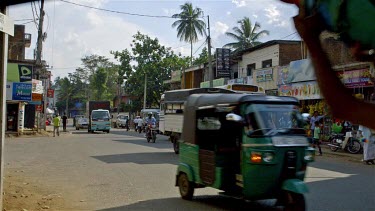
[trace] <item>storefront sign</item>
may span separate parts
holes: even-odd
[[[306,82],[296,83],[288,85],[280,85],[279,90],[279,95],[282,96],[290,96],[298,98],[300,100],[318,99],[322,99],[322,97],[320,94],[320,89],[316,81],[312,81],[310,82]]]
[[[13,83],[11,82],[7,82],[6,87],[6,100],[12,100],[13,87]]]
[[[12,100],[27,101],[31,101],[32,99],[32,84],[30,83],[13,83],[13,87]]]
[[[43,110],[43,105],[36,105],[36,111],[42,112]]]
[[[42,81],[38,80],[32,79],[32,93],[44,94],[43,93],[43,85]]]
[[[278,68],[278,85],[293,83],[304,81],[309,81],[314,80],[316,79],[314,70],[311,61],[308,59],[303,59],[305,60],[292,61],[289,66],[283,66]]]
[[[228,80],[228,84],[246,84],[253,85],[253,80],[252,76],[246,76],[248,77],[234,79]]]
[[[32,101],[37,102],[43,101],[42,100],[42,96],[44,95],[36,93],[32,93]]]
[[[261,82],[272,81],[273,79],[273,70],[271,69],[266,69],[264,70],[258,70],[256,73],[257,82]]]
[[[50,98],[54,98],[54,89],[48,89],[47,92],[47,97]]]
[[[216,77],[219,78],[230,78],[230,54],[231,50],[230,49],[222,48],[217,48],[216,51]]]
[[[14,21],[8,16],[1,13],[0,14],[0,31],[10,35],[10,36],[14,36]]]
[[[14,63],[8,63],[7,68],[7,81],[10,82],[30,82],[32,81],[33,67],[34,66]]]
[[[359,70],[348,71],[342,72],[338,72],[338,76],[341,80],[344,85],[348,88],[365,87],[370,87],[374,85],[370,78],[371,76],[370,70],[368,69],[361,69]]]

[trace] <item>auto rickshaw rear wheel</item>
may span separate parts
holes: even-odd
[[[187,175],[184,173],[180,173],[178,177],[178,183],[180,194],[182,198],[183,199],[188,200],[192,200],[194,192],[194,188],[193,183],[189,181]]]
[[[287,211],[305,211],[306,209],[306,207],[305,198],[303,194],[300,194],[288,191],[285,191],[283,194],[284,206],[284,210]]]

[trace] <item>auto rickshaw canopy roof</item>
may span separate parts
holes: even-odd
[[[186,143],[196,144],[196,114],[197,110],[214,109],[218,107],[231,106],[237,106],[241,104],[247,103],[266,104],[286,104],[299,105],[299,100],[293,97],[275,96],[270,96],[254,94],[246,94],[237,93],[233,94],[194,94],[188,97],[185,105],[182,138]]]

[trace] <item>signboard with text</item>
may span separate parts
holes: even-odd
[[[295,83],[287,85],[280,85],[279,88],[278,92],[280,96],[290,96],[295,97],[300,100],[321,99],[323,98],[320,93],[320,89],[316,81],[312,81],[308,82],[305,82]]]
[[[18,83],[14,82],[13,85],[13,87],[12,100],[25,101],[32,101],[32,84],[30,83]]]
[[[29,65],[20,64],[16,63],[8,63],[7,68],[7,81],[10,82],[32,82],[33,68],[33,66]]]
[[[0,31],[10,35],[10,36],[14,36],[14,21],[6,15],[2,14],[1,12],[0,15]]]
[[[372,81],[371,80],[371,74],[369,69],[362,69],[358,70],[354,70],[350,71],[340,72],[337,73],[342,82],[347,88],[364,87],[370,87],[374,85]]]
[[[272,68],[270,69],[259,70],[256,72],[256,76],[257,82],[261,82],[272,81],[273,79],[273,72]]]
[[[221,48],[217,48],[216,51],[216,77],[219,78],[230,78],[231,74],[230,73],[230,56],[231,50],[229,49]]]
[[[50,98],[54,98],[54,89],[48,89],[47,92],[47,97]]]

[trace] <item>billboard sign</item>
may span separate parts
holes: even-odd
[[[25,101],[32,101],[32,84],[30,83],[18,83],[14,82],[13,85],[13,87],[12,100]]]
[[[256,73],[257,82],[261,82],[272,81],[273,79],[273,72],[272,68],[270,69],[258,70]]]
[[[54,98],[54,89],[48,89],[47,92],[47,97],[50,98]]]
[[[7,68],[7,81],[10,82],[32,82],[33,68],[33,66],[31,65],[27,65],[15,63],[8,63]]]
[[[217,48],[216,51],[216,77],[219,78],[229,78],[231,77],[230,70],[230,54],[231,50],[229,49],[221,48]]]

